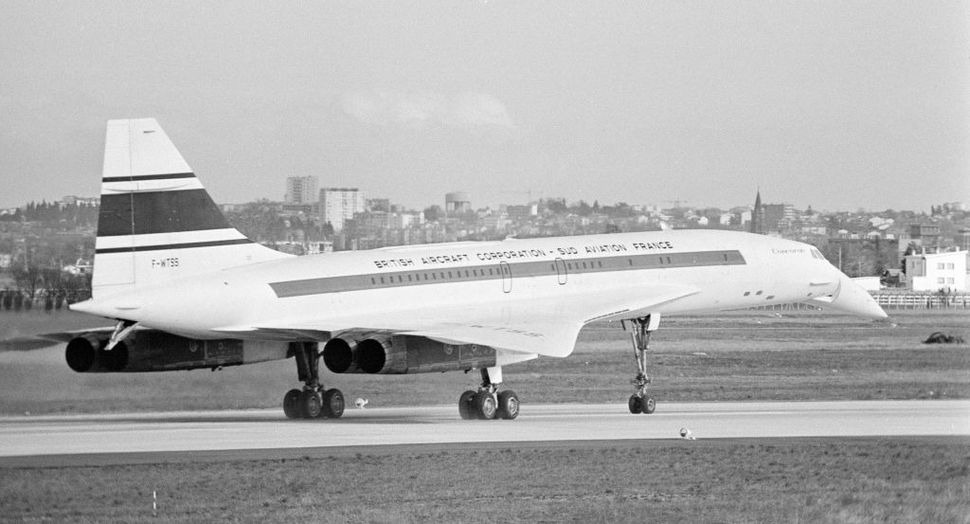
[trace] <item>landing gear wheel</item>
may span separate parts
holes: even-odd
[[[648,316],[622,321],[622,327],[626,330],[626,322],[633,323],[631,335],[636,363],[638,372],[632,382],[635,387],[635,393],[629,397],[628,404],[629,411],[633,414],[652,414],[655,410],[656,402],[648,393],[648,389],[651,379],[647,372],[647,364],[651,335],[659,326],[660,318],[659,314],[646,315]]]
[[[646,397],[641,400],[642,413],[647,414],[651,414],[655,411],[656,405],[655,399],[651,397]]]
[[[304,418],[316,418],[320,416],[322,408],[322,402],[320,396],[316,391],[310,390],[305,390],[301,392],[300,402],[301,414]]]
[[[491,420],[496,417],[497,409],[496,399],[494,397],[490,392],[483,391],[476,394],[474,401],[475,401],[475,410],[478,417],[483,420]]]
[[[329,418],[340,418],[344,412],[345,406],[344,398],[341,391],[337,389],[329,389],[324,392],[322,399],[322,416]]]
[[[301,418],[302,416],[300,406],[300,402],[302,391],[297,389],[292,389],[286,393],[283,400],[283,409],[287,418],[292,419]]]
[[[459,399],[458,405],[460,417],[464,420],[468,420],[476,418],[475,413],[475,406],[474,404],[476,393],[477,392],[469,390],[462,393]]]
[[[497,417],[501,419],[510,420],[514,419],[518,416],[520,404],[517,395],[512,391],[501,391],[498,395]]]
[[[634,394],[630,396],[628,403],[629,411],[633,414],[639,414],[643,412],[643,406],[642,399],[638,396]]]

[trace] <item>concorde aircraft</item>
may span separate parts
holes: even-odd
[[[746,233],[706,230],[684,230],[420,245],[295,257],[258,245],[230,226],[189,166],[154,119],[108,121],[91,299],[71,306],[73,310],[112,319],[113,326],[67,335],[66,361],[77,372],[141,372],[223,367],[293,357],[302,387],[289,390],[283,398],[283,410],[289,418],[341,417],[345,399],[338,389],[323,387],[318,370],[319,359],[334,373],[396,374],[480,370],[481,384],[459,395],[459,415],[466,419],[516,419],[520,401],[512,390],[500,390],[503,367],[539,357],[566,357],[573,351],[579,331],[593,321],[614,321],[631,331],[636,363],[635,387],[628,404],[631,413],[652,413],[656,405],[648,390],[647,357],[650,336],[664,315],[739,309],[785,303],[808,302],[861,317],[880,319],[887,316],[867,293],[828,262],[816,248],[802,243]]]

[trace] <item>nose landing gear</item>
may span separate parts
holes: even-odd
[[[637,363],[638,373],[632,382],[635,387],[635,393],[629,397],[628,405],[630,412],[634,414],[651,414],[655,411],[656,401],[648,394],[647,386],[652,382],[646,371],[647,365],[647,355],[651,333],[659,327],[660,314],[654,314],[632,320],[633,326],[631,333],[635,359]],[[626,320],[622,324],[625,331],[626,328]]]

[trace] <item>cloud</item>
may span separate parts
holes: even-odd
[[[341,97],[341,108],[347,114],[366,124],[385,126],[398,126],[416,128],[443,127],[491,127],[514,128],[514,124],[504,104],[492,95],[478,92],[464,92],[453,95],[444,95],[436,93],[410,93],[384,90],[347,93]]]

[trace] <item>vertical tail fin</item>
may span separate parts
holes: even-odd
[[[110,120],[107,127],[100,207],[93,272],[92,293],[95,298],[131,288],[154,284],[175,278],[288,256],[252,242],[229,224],[181,155],[154,119]]]

